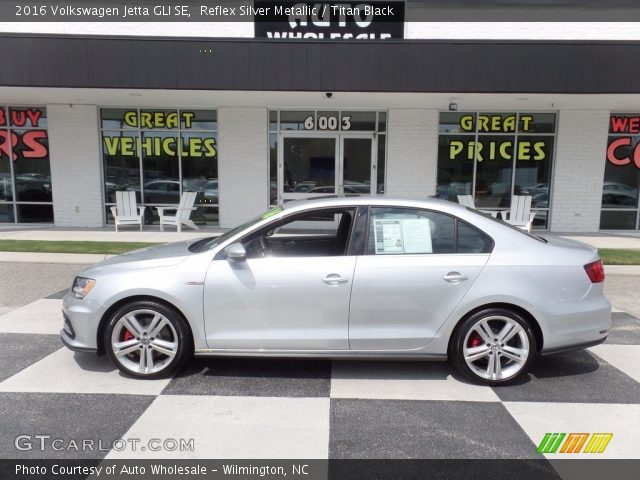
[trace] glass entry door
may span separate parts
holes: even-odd
[[[278,203],[299,199],[312,198],[316,196],[336,194],[338,195],[375,194],[375,177],[374,138],[369,134],[360,135],[348,134],[305,135],[281,134],[280,139],[278,170]]]
[[[373,151],[373,147],[374,141],[372,136],[353,136],[341,135],[341,150],[340,154],[341,162],[340,170],[341,176],[341,180],[338,191],[338,195],[367,195],[376,193],[375,187],[376,183],[375,166]]]
[[[336,137],[312,136],[282,136],[281,143],[282,158],[279,164],[279,185],[280,197],[284,201],[308,198],[329,193],[335,193],[337,182],[337,173],[338,146]]]

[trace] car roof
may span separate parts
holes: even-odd
[[[467,211],[466,207],[450,201],[432,198],[418,199],[410,199],[399,197],[380,196],[368,195],[339,196],[335,195],[328,195],[324,196],[318,196],[303,200],[297,200],[284,203],[283,208],[288,211],[297,210],[304,210],[310,208],[318,208],[338,206],[394,206],[424,208],[433,208],[439,210],[450,210]]]

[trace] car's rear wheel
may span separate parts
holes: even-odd
[[[134,301],[123,306],[112,314],[105,329],[104,340],[105,349],[114,364],[123,372],[134,377],[151,379],[169,376],[174,372],[188,359],[192,352],[192,339],[190,329],[182,317],[173,309],[160,303],[151,301]]]
[[[453,340],[451,353],[453,362],[461,373],[474,382],[487,385],[496,385],[511,382],[525,373],[533,360],[536,351],[535,338],[530,325],[526,320],[516,313],[506,309],[496,308],[479,311],[466,319],[457,331]]]

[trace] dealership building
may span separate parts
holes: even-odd
[[[81,32],[0,33],[4,64],[0,72],[0,224],[51,224],[62,227],[100,227],[113,223],[110,211],[117,190],[136,190],[139,204],[147,206],[146,224],[158,223],[154,206],[178,204],[182,191],[199,191],[192,217],[198,224],[230,227],[272,206],[296,199],[330,194],[345,195],[367,194],[422,198],[433,196],[455,201],[458,195],[473,195],[476,207],[490,211],[508,209],[513,195],[531,195],[535,228],[555,232],[639,231],[640,137],[640,38],[557,38],[523,34],[524,38],[489,38],[495,26],[475,27],[474,38],[434,33],[434,27],[399,21],[390,26],[361,22],[320,26],[299,37],[273,38],[278,25],[230,24],[204,30],[180,24],[192,36],[162,35],[91,35]],[[284,28],[298,34],[303,25],[284,22]]]

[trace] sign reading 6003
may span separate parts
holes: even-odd
[[[320,115],[315,119],[314,115],[310,115],[304,119],[304,126],[305,130],[327,130],[334,131],[339,129],[343,131],[348,131],[351,127],[351,116],[343,115],[340,120],[337,115]]]

